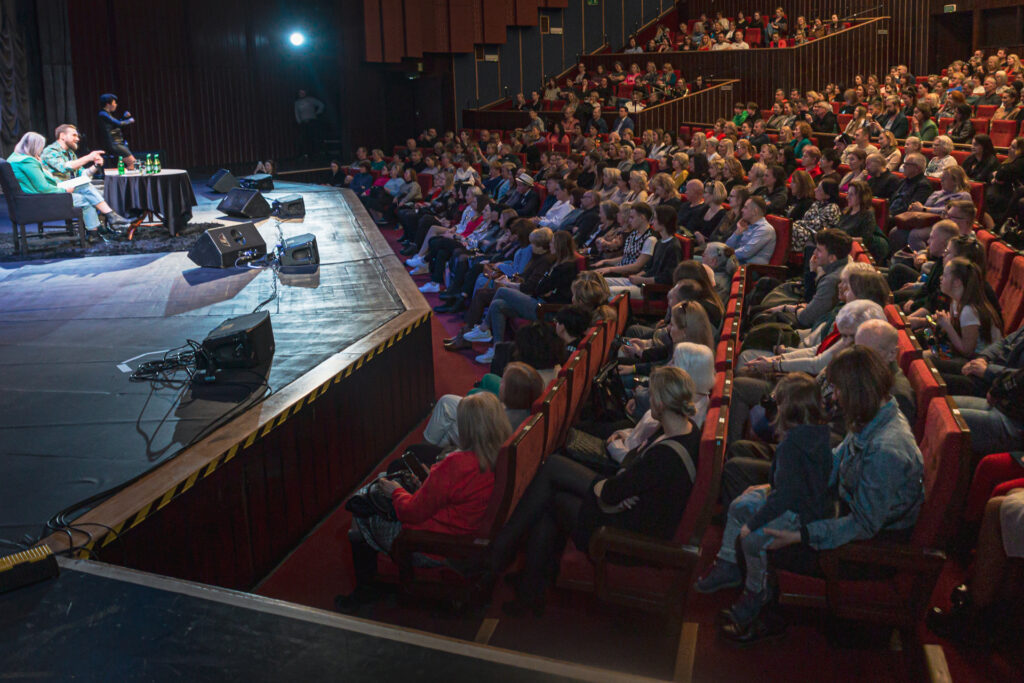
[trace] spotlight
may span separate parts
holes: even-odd
[[[305,37],[303,33],[297,31],[290,34],[289,40],[292,45],[297,47],[303,45],[305,41]]]

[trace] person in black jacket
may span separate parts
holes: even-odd
[[[551,455],[531,481],[493,545],[490,570],[484,580],[485,585],[491,582],[512,563],[521,548],[525,548],[525,563],[516,583],[516,599],[503,605],[503,611],[511,616],[531,612],[539,617],[543,612],[546,590],[555,576],[567,538],[571,537],[578,548],[588,548],[593,533],[603,525],[667,540],[673,536],[689,500],[698,467],[700,430],[692,419],[696,389],[693,381],[681,368],[665,367],[654,371],[650,381],[651,414],[660,424],[659,430],[642,446],[627,456],[617,475],[604,478],[592,469],[560,455]]]
[[[993,144],[988,134],[979,133],[975,135],[972,144],[972,152],[961,164],[970,181],[985,183],[990,182],[995,171],[999,164]]]
[[[777,405],[774,428],[782,437],[771,466],[771,484],[754,487],[734,500],[729,507],[721,548],[708,574],[693,586],[699,593],[710,593],[744,584],[743,594],[733,606],[722,613],[725,622],[739,631],[745,631],[764,605],[773,599],[767,579],[767,550],[774,537],[765,533],[764,528],[797,530],[810,522],[826,518],[832,503],[829,484],[833,464],[828,424],[822,404],[818,382],[806,373],[792,373],[782,378],[770,396]],[[746,578],[737,563],[736,544],[738,539],[746,564]]]
[[[506,200],[508,205],[521,217],[532,217],[538,214],[540,207],[540,201],[538,193],[533,188],[534,178],[524,171],[516,175],[516,190]]]
[[[998,166],[994,173],[992,181],[986,188],[985,204],[988,211],[998,225],[1010,214],[1010,210],[1015,192],[1024,182],[1024,137],[1018,137],[1011,142],[1007,160]]]
[[[888,169],[885,157],[878,153],[869,154],[866,160],[866,166],[868,173],[867,181],[872,191],[872,196],[888,200],[895,194],[900,184],[900,180]]]
[[[904,179],[899,185],[890,200],[890,215],[894,216],[909,210],[910,205],[916,202],[924,203],[933,191],[932,185],[924,173],[927,163],[923,155],[916,153],[907,154],[904,164]],[[898,244],[895,249],[901,248],[902,244]]]
[[[489,334],[495,343],[503,341],[508,318],[517,317],[532,321],[537,319],[537,305],[541,303],[570,303],[572,298],[571,285],[577,274],[577,251],[571,234],[567,231],[557,231],[552,239],[551,248],[554,258],[553,263],[534,288],[521,287],[517,289],[510,287],[504,287],[498,290],[491,303],[487,315]],[[483,364],[489,364],[495,354],[493,344],[485,353],[476,357],[476,361]],[[491,339],[473,338],[468,341],[490,341]]]
[[[642,299],[642,285],[647,284],[671,285],[674,270],[682,258],[681,244],[675,236],[677,213],[671,206],[660,205],[655,207],[653,227],[657,238],[652,257],[641,271],[626,278],[608,278],[607,281],[612,297],[623,291],[628,291],[632,299]]]

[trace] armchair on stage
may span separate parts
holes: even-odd
[[[68,234],[77,236],[82,247],[86,247],[86,234],[81,209],[74,207],[71,194],[66,192],[50,194],[31,194],[23,192],[10,164],[5,160],[0,159],[0,185],[7,203],[13,227],[14,246],[24,256],[27,252],[27,233],[26,226],[33,223],[38,225],[38,234],[43,233],[45,223],[63,221]]]

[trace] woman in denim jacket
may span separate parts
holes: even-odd
[[[834,515],[802,526],[799,531],[765,529],[765,533],[777,537],[769,549],[777,551],[769,560],[773,567],[808,575],[822,575],[816,561],[818,551],[836,548],[852,541],[878,539],[893,542],[909,542],[924,497],[922,456],[909,426],[891,395],[893,372],[876,352],[864,346],[854,346],[839,353],[828,367],[827,376],[834,389],[834,396],[847,420],[848,435],[833,453],[834,464],[830,483],[837,500]],[[745,628],[730,624],[723,627],[723,636],[736,642],[747,644],[781,634],[787,625],[776,614],[762,614]]]

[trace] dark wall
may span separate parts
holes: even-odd
[[[584,0],[570,0],[567,9],[540,9],[540,15],[549,19],[551,28],[563,32],[542,34],[540,26],[509,27],[505,44],[485,46],[485,54],[496,55],[496,61],[478,60],[475,53],[457,54],[452,59],[454,109],[482,107],[506,97],[540,88],[545,78],[558,75],[570,68],[577,62],[579,55],[593,53],[603,46],[605,39],[614,47],[621,46],[629,35],[674,7],[672,0],[599,0],[598,5],[590,5]]]

